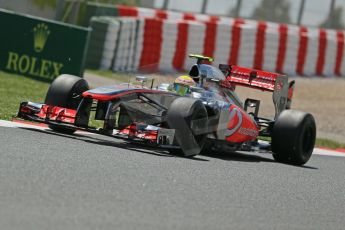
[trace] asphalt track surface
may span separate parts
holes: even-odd
[[[16,128],[0,127],[0,229],[141,229],[314,229],[344,229],[345,223],[345,157],[324,156],[314,155],[305,167],[297,167],[274,162],[271,156],[266,154],[217,154],[200,156],[190,159],[170,155],[163,151],[157,151],[96,135],[86,135],[82,133],[74,135],[64,135],[45,130],[28,127]]]

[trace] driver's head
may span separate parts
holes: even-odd
[[[183,96],[190,92],[190,87],[195,85],[196,84],[192,78],[188,76],[180,76],[176,78],[174,82],[174,89],[179,95]]]

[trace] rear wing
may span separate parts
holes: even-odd
[[[220,64],[219,69],[223,72],[226,77],[226,83],[233,87],[237,85],[256,89],[264,91],[273,92],[273,102],[275,107],[276,113],[275,115],[277,116],[284,110],[291,106],[291,102],[294,84],[294,80],[289,84],[287,76],[276,73],[237,66],[231,65]]]
[[[233,66],[221,64],[220,63],[219,68],[225,75],[227,81],[234,85],[240,85],[246,87],[255,88],[260,90],[273,92],[275,90],[276,84],[278,78],[285,78],[286,76],[276,73],[259,70],[237,66]]]

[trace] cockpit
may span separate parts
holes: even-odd
[[[238,97],[234,93],[227,89],[223,89],[220,85],[220,82],[226,80],[226,78],[221,70],[217,68],[210,65],[204,64],[194,64],[190,70],[189,74],[194,80],[197,84],[197,87],[191,89],[191,96],[195,98],[199,98],[205,102],[213,104],[218,104],[219,107],[223,107],[225,103],[226,104],[235,104],[240,105],[242,104]]]
[[[204,87],[204,83],[207,81],[219,82],[226,79],[224,75],[219,69],[214,67],[210,65],[204,64],[194,64],[190,70],[189,75],[190,76],[197,82],[198,86],[199,87],[203,88]]]

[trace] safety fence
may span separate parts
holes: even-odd
[[[340,76],[345,74],[344,45],[344,31],[338,31],[303,27],[259,21],[208,16],[187,14],[150,9],[120,6],[115,8],[120,17],[93,17],[90,24],[93,29],[87,63],[94,68],[109,69],[116,71],[134,71],[138,70],[149,71],[181,71],[186,70],[195,62],[187,58],[189,53],[195,53],[215,57],[215,65],[221,63],[239,65],[294,75],[312,75],[327,76],[336,75]]]

